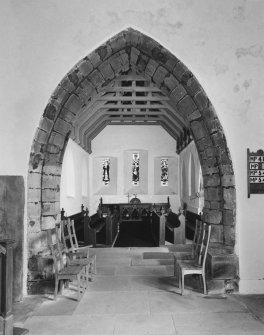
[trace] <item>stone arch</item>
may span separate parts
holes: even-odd
[[[191,71],[176,57],[154,40],[138,31],[129,28],[116,35],[80,61],[66,74],[53,93],[45,109],[34,138],[30,156],[28,179],[28,213],[30,225],[28,225],[29,243],[31,249],[30,241],[34,241],[41,232],[53,226],[60,209],[59,201],[60,195],[60,179],[62,159],[77,111],[83,109],[86,105],[102,88],[119,75],[128,73],[132,71],[145,76],[157,85],[170,99],[174,107],[188,123],[197,148],[203,173],[204,181],[205,204],[204,215],[205,221],[213,225],[212,234],[212,241],[234,246],[235,240],[235,185],[233,168],[223,129],[212,105],[203,89]]]

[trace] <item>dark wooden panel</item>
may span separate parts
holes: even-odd
[[[24,217],[25,195],[24,180],[22,176],[0,176],[0,239],[11,239],[15,241],[13,248],[13,269],[14,273],[13,278],[13,300],[18,301],[22,300],[23,276],[23,254],[24,232]]]

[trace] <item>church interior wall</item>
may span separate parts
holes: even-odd
[[[90,157],[91,180],[97,179],[97,183],[101,182],[101,171],[93,170],[92,161],[98,157],[104,157],[111,156],[117,158],[117,181],[116,194],[110,194],[106,191],[102,194],[97,194],[97,187],[95,190],[95,184],[91,190],[90,195],[91,199],[90,206],[92,214],[97,209],[101,195],[104,202],[116,203],[120,202],[124,203],[128,202],[128,192],[130,195],[130,201],[137,193],[137,197],[143,202],[157,203],[162,202],[166,202],[169,195],[172,209],[177,212],[179,204],[179,199],[178,184],[174,181],[178,175],[178,169],[176,149],[176,141],[160,126],[141,126],[124,126],[108,126],[92,141],[92,153]],[[163,194],[157,194],[153,180],[160,178],[155,176],[155,160],[159,157],[167,157],[174,158],[176,163],[176,175],[172,181],[173,183],[172,189]],[[142,175],[144,188],[132,188],[131,182],[132,172],[132,152],[138,151],[145,162],[140,167],[140,175]]]
[[[71,215],[80,212],[82,203],[85,207],[89,207],[88,189],[91,182],[89,178],[89,155],[80,146],[70,139],[69,139],[65,153],[63,158],[61,179],[60,188],[60,207],[65,209],[65,215]]]
[[[1,112],[0,153],[1,159],[0,174],[12,176],[19,175],[24,178],[26,190],[29,155],[33,137],[46,104],[54,89],[63,77],[76,62],[109,38],[126,27],[132,26],[157,40],[185,63],[195,75],[209,97],[223,126],[232,159],[235,175],[237,199],[236,207],[237,219],[236,249],[239,256],[240,270],[240,292],[245,293],[255,293],[264,291],[263,246],[264,227],[263,222],[263,194],[247,196],[247,177],[246,150],[256,151],[263,148],[263,126],[264,122],[262,84],[264,75],[263,58],[263,37],[264,25],[263,16],[264,4],[261,0],[246,2],[224,0],[220,1],[202,0],[198,1],[145,1],[124,2],[117,0],[110,3],[101,1],[94,3],[83,1],[77,2],[65,1],[62,7],[59,2],[28,2],[16,0],[11,2],[2,2],[0,28],[6,33],[2,42],[1,82]]]

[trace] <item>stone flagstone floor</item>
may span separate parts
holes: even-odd
[[[264,334],[264,296],[252,296],[232,295],[226,296],[214,295],[204,296],[199,292],[198,281],[187,281],[186,295],[181,297],[176,279],[173,275],[173,266],[164,262],[160,263],[141,259],[143,252],[156,251],[168,252],[166,248],[99,248],[94,249],[97,255],[97,274],[79,303],[75,300],[77,292],[73,284],[58,297],[57,301],[53,301],[53,296],[28,296],[23,302],[14,304],[15,326],[27,328],[32,335],[69,334],[86,335],[188,335],[256,335]]]

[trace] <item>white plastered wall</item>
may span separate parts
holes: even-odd
[[[62,169],[61,179],[60,198],[60,206],[64,209],[67,216],[77,213],[81,211],[81,205],[83,204],[85,208],[88,207],[88,191],[90,182],[89,177],[89,154],[73,141],[69,139],[65,152],[63,160]]]

